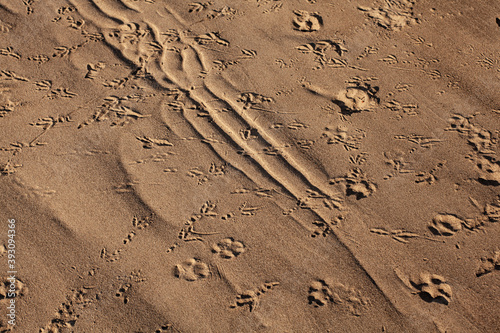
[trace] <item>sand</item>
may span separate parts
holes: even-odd
[[[474,1],[382,0],[219,0],[196,2],[180,0],[0,0],[0,202],[1,332],[498,332],[500,325],[500,154],[498,142],[500,125],[500,2],[493,0]]]

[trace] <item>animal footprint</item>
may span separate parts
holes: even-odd
[[[336,98],[331,100],[340,107],[343,114],[351,114],[357,112],[365,111],[369,111],[375,108],[379,104],[380,100],[376,95],[378,91],[378,87],[372,87],[368,84],[360,84],[354,87],[349,87],[344,90],[339,92]]]
[[[239,241],[235,241],[231,238],[225,238],[218,243],[212,245],[212,252],[217,254],[221,257],[225,259],[231,259],[238,256],[244,252],[245,252],[245,247],[243,243]]]
[[[358,200],[369,196],[373,194],[377,189],[377,185],[371,181],[367,178],[363,171],[358,168],[353,168],[355,169],[350,170],[348,174],[344,177],[330,179],[330,184],[335,184],[343,181],[346,185],[346,195],[355,195]]]
[[[491,157],[481,157],[476,161],[476,165],[479,175],[478,174],[479,181],[486,185],[496,185],[494,186],[500,185],[500,163]]]
[[[279,285],[279,282],[268,282],[270,283],[265,283],[260,286],[257,290],[247,290],[237,296],[236,302],[231,305],[231,308],[241,307],[245,305],[249,305],[250,313],[257,308],[260,302],[260,299],[262,295],[274,287]]]
[[[322,17],[317,13],[310,13],[306,11],[296,10],[295,9],[294,14],[296,15],[293,21],[293,25],[295,30],[306,32],[318,31],[322,27],[323,23]]]
[[[0,279],[0,302],[4,301],[7,302],[9,298],[13,298],[11,294],[15,294],[15,298],[25,295],[27,291],[25,284],[18,279],[15,279],[13,282],[10,278],[4,277]]]
[[[422,299],[428,302],[436,301],[436,302],[448,305],[451,300],[452,296],[452,290],[450,286],[446,281],[445,278],[439,275],[424,272],[420,274],[420,276],[416,278],[411,280],[412,285],[418,290],[420,295]]]
[[[437,214],[433,219],[430,225],[429,224],[429,229],[435,234],[445,236],[451,236],[462,229],[462,225],[466,222],[451,214]]]
[[[124,304],[127,304],[129,300],[129,298],[126,294],[128,291],[132,286],[130,283],[126,283],[121,286],[120,287],[116,293],[115,296],[119,298],[123,301]]]
[[[208,265],[195,258],[192,258],[187,260],[181,264],[176,265],[174,270],[174,274],[177,278],[181,278],[190,281],[196,281],[196,280],[208,277],[210,275],[210,271]]]
[[[369,299],[363,296],[360,291],[353,288],[350,288],[340,283],[336,283],[331,285],[323,280],[318,280],[312,282],[309,288],[309,303],[315,305],[316,307],[325,305],[329,302],[345,307],[352,315],[360,316],[364,308],[365,308],[370,304]]]
[[[486,274],[491,272],[495,270],[500,270],[500,250],[496,250],[491,256],[484,258],[481,259],[481,263],[479,268],[476,272],[476,276],[478,277]]]
[[[333,295],[332,292],[325,281],[320,280],[312,282],[309,288],[309,297],[308,295],[309,304],[313,304],[317,307],[318,306],[323,306],[327,304],[331,299]]]

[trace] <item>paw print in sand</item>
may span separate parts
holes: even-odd
[[[478,178],[481,183],[485,185],[496,186],[500,185],[500,162],[493,157],[488,156],[484,156],[477,159],[476,164],[476,169],[478,173]]]
[[[424,272],[417,277],[411,280],[412,285],[418,290],[418,292],[422,299],[428,302],[432,302],[435,301],[442,304],[448,305],[451,300],[452,296],[452,290],[450,286],[446,281],[445,278],[439,275]]]
[[[358,168],[353,168],[355,169],[350,170],[346,176],[330,179],[329,182],[331,184],[344,183],[346,186],[346,195],[355,195],[357,200],[371,196],[377,189],[377,185],[368,179],[368,178],[364,172]]]
[[[15,294],[15,298],[22,296],[26,293],[27,289],[24,283],[18,279],[16,279],[13,281],[7,277],[2,277],[4,278],[0,278],[0,302],[5,301],[3,300],[8,301],[9,298],[12,298],[12,293]]]
[[[293,22],[294,29],[299,31],[306,32],[310,32],[317,31],[322,27],[323,23],[322,17],[317,13],[310,13],[306,11],[299,10],[295,10],[294,13],[296,15]]]
[[[500,250],[496,250],[491,256],[482,258],[480,266],[476,272],[476,276],[479,277],[486,274],[494,271],[495,270],[500,270]]]
[[[208,277],[210,274],[210,270],[208,265],[195,258],[190,258],[182,263],[175,266],[174,270],[174,274],[177,278],[181,278],[188,281],[196,281],[196,280]]]
[[[379,89],[378,87],[373,87],[366,83],[362,84],[358,84],[347,88],[338,93],[335,99],[332,99],[333,102],[338,105],[341,109],[342,114],[346,114],[348,115],[359,112],[366,111],[370,111],[377,107],[380,101],[380,100],[376,95]]]
[[[462,226],[465,222],[454,215],[450,214],[437,214],[433,219],[429,227],[429,228],[434,234],[444,236],[452,236],[458,231],[462,230]]]
[[[243,243],[239,241],[235,241],[231,238],[226,238],[215,244],[212,245],[212,252],[217,254],[221,257],[225,259],[231,259],[238,256],[244,252],[245,252],[245,247]]]
[[[323,280],[316,280],[311,283],[309,287],[309,297],[308,295],[309,304],[314,304],[315,307],[324,306],[330,302],[334,304],[342,307],[353,315],[356,316],[360,316],[365,309],[370,305],[369,299],[363,296],[362,293],[354,288],[346,286],[340,283],[330,283]]]

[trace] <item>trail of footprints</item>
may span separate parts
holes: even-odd
[[[451,129],[464,134],[478,156],[474,157],[480,180],[486,184],[496,186],[500,184],[500,163],[490,155],[497,139],[494,134],[472,125],[469,119],[456,114],[451,120]],[[359,292],[340,284],[333,284],[320,280],[312,283],[309,290],[309,301],[319,306],[331,303],[344,305],[353,315],[358,315],[369,305],[369,301]],[[343,114],[350,115],[354,113],[373,110],[379,105],[378,88],[365,82],[351,85],[331,96],[331,100],[341,108]],[[401,0],[388,2],[379,8],[358,7],[379,25],[389,30],[398,30],[417,21],[413,11],[414,0]],[[432,232],[439,236],[452,236],[466,227],[472,229],[476,228],[487,222],[497,222],[499,218],[500,205],[493,204],[485,206],[480,218],[475,221],[460,218],[451,214],[443,213],[435,216],[429,226]],[[448,304],[452,297],[451,288],[442,276],[425,273],[412,280],[412,285],[424,299],[436,300]],[[346,195],[353,195],[358,199],[372,196],[378,187],[359,167],[349,171],[346,176],[330,179],[331,184],[342,183],[346,186]],[[209,277],[211,273],[209,265],[196,258],[190,258],[174,266],[174,273],[178,278],[190,281],[195,281]],[[199,214],[194,215],[178,235],[182,241],[203,241],[203,236],[215,233],[202,233],[195,230],[194,225],[203,218],[217,216],[214,204],[207,203]],[[292,23],[294,29],[301,33],[312,33],[321,29],[323,24],[322,17],[317,13],[311,13],[304,11],[295,11]],[[246,247],[242,242],[229,238],[224,238],[212,246],[213,255],[229,260],[236,258],[246,251]],[[257,307],[260,297],[279,283],[273,282],[264,284],[255,290],[246,291],[238,296],[233,307],[248,305],[251,311]],[[143,115],[125,106],[109,105],[93,116],[89,122],[99,119],[105,119],[108,114],[115,115],[119,118],[139,119],[150,115]],[[242,103],[243,110],[251,109],[269,111],[266,107],[275,101],[271,98],[254,93],[244,93],[239,96],[238,102]],[[340,45],[327,40],[301,46],[298,51],[319,55],[320,62],[327,49],[332,48],[340,55],[344,51]],[[193,40],[200,46],[217,46],[228,47],[231,43],[216,32],[209,32],[195,36]],[[342,144],[352,149],[358,149],[360,138],[348,135],[346,131],[341,130],[327,138],[332,142]],[[478,277],[498,268],[498,253],[496,251],[491,257],[483,258]],[[393,100],[385,106],[390,109],[412,115],[419,106],[403,103]],[[380,229],[377,233],[401,241],[416,237],[413,233],[402,231]],[[253,216],[259,208],[244,203],[239,210],[242,216]],[[206,10],[212,3],[190,3],[190,12],[198,12]],[[436,177],[433,172],[417,175],[417,182],[434,182]],[[152,138],[142,137],[137,139],[148,149],[158,145]],[[229,7],[209,14],[216,17],[234,14]],[[57,97],[71,97],[71,91],[55,90]],[[240,134],[242,140],[249,140],[253,136],[251,131]],[[341,58],[331,66],[347,66]],[[135,235],[134,231],[123,241],[126,245]],[[230,219],[235,213],[221,215],[221,219]],[[168,37],[178,41],[180,37],[172,32]],[[437,70],[429,73],[438,78],[441,74]],[[210,103],[206,111],[209,116],[213,114]],[[204,175],[190,170],[194,178]],[[139,33],[139,26],[132,27],[128,29]],[[366,55],[376,53],[375,49],[366,50]],[[59,55],[64,56],[70,51],[62,49]],[[272,170],[275,165],[263,167]],[[129,287],[125,286],[123,293],[127,292]],[[387,61],[397,61],[396,57]],[[299,193],[293,188],[294,195]],[[91,67],[89,73],[96,69]],[[269,193],[256,191],[265,195]],[[134,43],[139,44],[136,37]],[[241,133],[237,129],[234,133]]]

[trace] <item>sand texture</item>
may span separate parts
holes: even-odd
[[[500,332],[500,1],[496,0],[211,0],[0,0],[0,332],[129,332],[140,333],[201,332]],[[15,219],[15,258],[9,251],[14,236],[9,233],[11,220]],[[9,322],[7,307],[14,298],[16,318]],[[15,260],[15,282],[9,281],[9,260]]]

